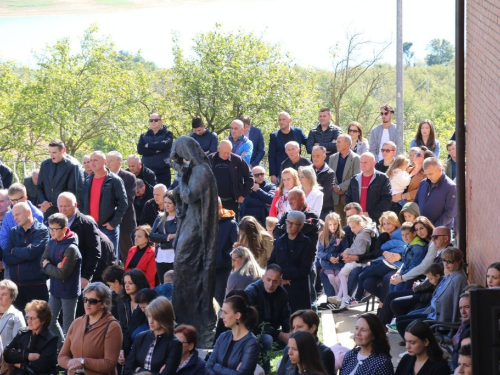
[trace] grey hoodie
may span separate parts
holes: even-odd
[[[355,236],[354,241],[350,248],[346,249],[346,253],[350,255],[361,255],[366,253],[370,248],[372,238],[376,237],[376,226],[374,222],[370,222]]]
[[[408,212],[413,214],[417,217],[420,216],[420,210],[418,204],[414,202],[409,202],[404,205],[399,214],[399,219],[401,223],[404,223],[405,221],[404,216],[404,212]]]

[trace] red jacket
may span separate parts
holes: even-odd
[[[155,287],[156,272],[155,253],[155,248],[150,246],[146,250],[144,254],[138,263],[136,268],[144,272],[149,282],[151,288]],[[132,259],[137,251],[137,245],[129,249],[127,258],[124,269],[126,271],[130,270],[129,264]]]

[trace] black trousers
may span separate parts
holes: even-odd
[[[49,297],[48,289],[46,284],[41,284],[43,285],[18,286],[19,293],[17,298],[13,303],[16,308],[21,311],[24,311],[26,304],[34,299],[48,301]]]

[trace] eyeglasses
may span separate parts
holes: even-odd
[[[436,240],[438,237],[443,236],[447,236],[445,235],[432,235],[431,238],[432,240]]]
[[[348,132],[351,133],[359,133],[359,130],[355,129],[349,129]]]
[[[91,305],[95,305],[101,302],[102,301],[94,298],[90,298],[84,297],[83,299],[83,303],[89,303]]]
[[[262,177],[266,174],[264,173],[258,173],[254,174],[254,177],[258,177],[256,178]]]
[[[162,120],[160,119],[149,119],[149,120],[150,123],[154,122],[158,122]]]
[[[49,227],[49,231],[51,232],[55,232],[59,230],[61,230],[64,228],[55,228]]]
[[[24,196],[21,197],[16,199],[9,198],[10,202],[14,204],[15,204],[23,200]]]
[[[302,224],[292,222],[288,220],[285,220],[286,225],[293,226],[299,226]]]
[[[443,263],[447,264],[451,264],[455,263],[455,260],[452,260],[442,259]]]
[[[40,318],[37,317],[31,317],[26,315],[25,317],[26,321],[33,321]]]
[[[392,152],[395,150],[389,149],[381,149],[381,152],[385,153]]]
[[[388,112],[380,112],[380,115],[385,116],[386,116],[390,113]]]

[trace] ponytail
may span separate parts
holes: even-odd
[[[248,305],[244,298],[238,295],[234,295],[227,298],[224,302],[225,304],[229,304],[234,312],[235,313],[240,313],[241,315],[240,321],[246,325],[247,329],[252,330],[258,321],[258,311],[253,307]]]

